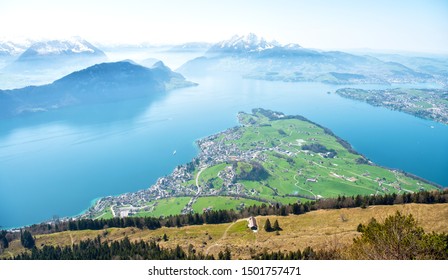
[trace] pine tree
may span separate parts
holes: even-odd
[[[275,220],[273,227],[274,232],[275,231],[279,231],[282,230],[279,225],[278,220]]]
[[[218,254],[218,259],[220,260],[224,260],[224,254],[221,250]]]
[[[31,249],[35,247],[35,241],[30,232],[26,230],[22,233],[21,231],[21,244],[26,248]]]
[[[224,252],[224,259],[227,260],[231,260],[231,254],[230,249],[226,247],[225,251]]]
[[[266,232],[270,232],[273,231],[271,224],[269,219],[267,219],[265,223],[264,228]]]
[[[9,247],[9,243],[6,237],[7,231],[1,231],[0,234],[0,249],[4,249]]]

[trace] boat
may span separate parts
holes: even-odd
[[[174,156],[177,152],[175,149],[173,152],[173,154]]]

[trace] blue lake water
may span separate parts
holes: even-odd
[[[313,83],[290,83],[247,80],[233,77],[217,78],[210,77],[201,79],[190,78],[200,86],[172,91],[155,100],[139,99],[122,102],[74,107],[12,119],[0,121],[0,226],[11,227],[41,222],[55,215],[64,216],[76,215],[89,207],[92,200],[98,197],[118,194],[150,187],[158,178],[171,172],[175,166],[190,161],[197,153],[194,140],[237,125],[236,113],[258,107],[280,111],[289,114],[299,114],[333,130],[336,134],[350,142],[354,148],[379,164],[408,171],[443,185],[448,185],[448,126],[397,112],[342,98],[334,94],[326,94],[337,90],[336,86]]]

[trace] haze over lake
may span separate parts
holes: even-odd
[[[187,77],[190,81],[198,82],[200,86],[170,91],[156,100],[136,99],[119,102],[72,107],[0,121],[0,224],[5,228],[40,222],[55,215],[64,216],[76,215],[86,209],[95,198],[129,192],[150,187],[159,177],[170,173],[175,166],[188,162],[197,154],[194,140],[237,125],[236,114],[240,111],[249,111],[253,108],[261,107],[294,115],[301,115],[328,128],[353,145],[355,149],[380,165],[404,170],[443,185],[448,185],[448,126],[414,117],[407,114],[373,106],[327,93],[343,87],[318,83],[292,83],[249,80],[237,76],[223,75],[202,77]],[[384,88],[388,86],[365,85],[361,88]]]

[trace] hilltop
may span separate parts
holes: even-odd
[[[255,108],[251,114],[241,112],[237,115],[241,125],[197,141],[200,151],[198,157],[185,165],[179,166],[169,175],[158,179],[156,183],[148,189],[98,200],[82,217],[97,218],[104,218],[134,216],[164,216],[184,213],[201,213],[205,211],[221,209],[241,209],[248,205],[267,203],[278,203],[283,204],[343,196],[361,195],[398,194],[437,189],[437,185],[407,173],[378,166],[352,149],[348,143],[334,135],[331,131],[300,116],[288,116],[281,113]]]

